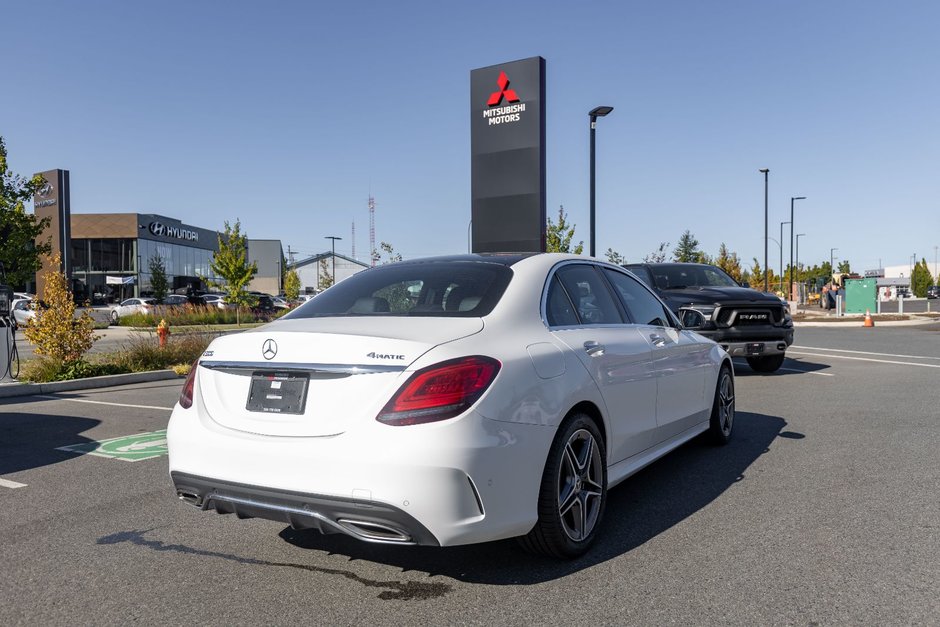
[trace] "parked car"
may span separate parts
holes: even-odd
[[[926,295],[927,299],[935,299],[940,298],[940,286],[936,285],[928,287]]]
[[[121,317],[137,313],[148,314],[156,304],[155,298],[127,298],[119,304],[110,306],[110,318],[112,322],[117,323]]]
[[[271,298],[274,307],[278,309],[289,309],[291,306],[285,298],[279,296],[275,296]]]
[[[610,488],[697,435],[707,433],[719,445],[731,439],[734,419],[734,374],[730,356],[715,343],[685,328],[655,293],[622,268],[576,255],[545,254],[513,256],[471,255],[402,262],[360,271],[271,324],[215,339],[188,375],[168,426],[169,468],[178,498],[201,509],[267,519],[384,544],[450,546],[519,536],[526,549],[566,559],[584,553],[597,536]]]
[[[787,348],[794,342],[794,328],[785,299],[740,285],[719,267],[708,264],[686,263],[644,263],[625,266],[655,291],[680,319],[685,326],[718,343],[732,356],[745,357],[752,369],[759,372],[774,372],[782,366]]]
[[[182,306],[187,304],[191,301],[186,295],[178,294],[168,294],[163,300],[162,304],[168,306]]]
[[[215,306],[222,309],[228,308],[229,305],[225,302],[225,294],[207,293],[201,295],[200,298],[203,304],[211,306]]]
[[[31,300],[35,298],[35,295],[27,292],[13,292],[13,299],[20,299]]]
[[[11,312],[15,329],[28,324],[30,320],[36,317],[36,307],[46,308],[47,306],[44,302],[35,300],[31,298],[15,298],[11,304]]]

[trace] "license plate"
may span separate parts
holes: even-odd
[[[282,414],[302,414],[304,410],[309,379],[306,375],[287,373],[269,372],[271,373],[253,373],[246,407],[247,411]]]
[[[761,354],[764,349],[764,343],[748,343],[746,346],[746,355],[752,355]]]

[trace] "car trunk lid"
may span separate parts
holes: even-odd
[[[402,318],[349,317],[338,318],[283,320],[254,330],[215,339],[200,360],[198,383],[200,409],[223,427],[259,434],[281,436],[331,436],[340,434],[358,421],[374,418],[402,382],[405,370],[419,357],[435,346],[479,332],[484,327],[480,318]]]

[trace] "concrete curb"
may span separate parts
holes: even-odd
[[[5,398],[36,395],[79,390],[92,389],[131,384],[176,379],[181,378],[169,369],[148,372],[111,375],[48,383],[22,383],[0,384],[0,398]]]
[[[854,319],[844,321],[832,322],[794,321],[794,327],[835,327],[839,328],[852,327],[864,328],[862,325],[863,319]],[[874,315],[875,328],[883,326],[921,326],[937,324],[940,320],[932,319],[919,319],[888,321],[879,321]]]

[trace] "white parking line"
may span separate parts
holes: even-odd
[[[898,354],[892,354],[864,351],[859,351],[843,349],[823,348],[804,346],[792,345],[790,349],[799,349],[819,351],[824,351],[841,352],[854,354],[873,355],[885,357],[896,357],[912,359],[923,359],[940,361],[940,357],[922,356]]]
[[[827,376],[831,377],[836,375],[830,373],[820,372],[804,370],[789,368],[782,368],[782,367],[778,370],[784,371],[822,376]]]
[[[799,354],[820,357],[825,357],[852,360],[901,365],[917,367],[940,368],[940,364],[927,364],[901,361],[887,360],[859,357],[855,357],[844,355],[838,355],[789,350],[788,353]]]
[[[100,401],[85,399],[71,398],[47,395],[37,395],[37,397],[49,400],[66,401],[122,407],[126,407],[146,409],[151,409],[167,411],[173,411],[172,406],[171,408],[156,406],[138,405]]]
[[[0,478],[0,487],[4,487],[12,489],[27,487],[27,484],[20,483]]]

